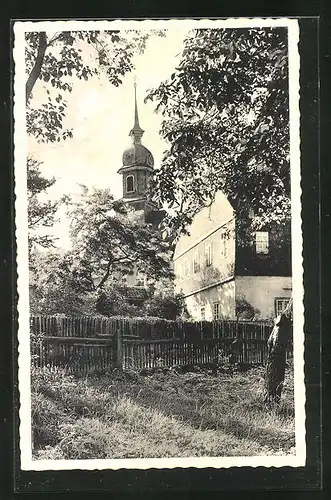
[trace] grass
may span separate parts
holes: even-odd
[[[62,370],[52,373],[45,369],[34,369],[32,375],[32,399],[33,455],[35,459],[77,459],[226,456],[279,455],[294,453],[294,411],[292,370],[288,367],[280,406],[265,406],[264,401],[263,368],[252,368],[246,372],[220,373],[216,376],[205,370],[186,371],[158,369],[152,373],[123,373],[116,371],[106,375],[77,378],[67,375]]]

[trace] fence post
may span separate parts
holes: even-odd
[[[119,324],[118,325],[115,334],[114,339],[115,337],[115,361],[116,367],[122,369],[123,367],[123,333],[121,328]]]

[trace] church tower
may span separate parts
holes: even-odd
[[[132,140],[132,146],[125,150],[122,157],[122,166],[117,172],[122,175],[122,185],[123,195],[122,200],[136,210],[141,211],[146,222],[150,222],[157,225],[163,217],[163,211],[158,210],[157,206],[149,200],[149,190],[150,182],[154,172],[154,159],[152,154],[146,147],[141,144],[141,139],[145,131],[140,126],[138,112],[137,101],[136,82],[134,85],[134,124],[129,134]]]

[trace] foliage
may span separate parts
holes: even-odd
[[[106,285],[99,292],[96,304],[96,308],[99,313],[105,316],[112,316],[135,317],[144,315],[142,304],[132,303],[127,296],[128,287],[117,283],[113,281],[113,282]]]
[[[253,207],[255,214],[255,226],[260,227],[271,220],[281,223],[289,218],[290,206],[289,129],[287,35],[284,28],[249,29],[205,29],[192,31],[186,40],[180,63],[169,79],[150,92],[148,98],[157,103],[156,110],[161,111],[164,117],[161,134],[171,144],[165,153],[162,165],[154,180],[157,200],[168,205],[170,214],[167,221],[171,230],[184,231],[202,204],[212,201],[217,190],[222,190],[237,211]]]
[[[153,316],[171,320],[180,319],[189,319],[189,314],[186,307],[184,296],[180,293],[175,293],[174,281],[170,279],[163,279],[150,285],[150,297],[144,302],[144,309],[147,316]]]
[[[149,285],[148,290],[131,288],[113,281],[103,288],[98,297],[97,306],[97,311],[102,314],[108,316],[115,316],[136,317],[143,316],[173,320],[181,318],[188,319],[189,315],[187,311],[183,295],[175,293],[173,280],[167,279],[153,280]],[[144,292],[139,294],[134,292]]]
[[[240,297],[236,299],[236,315],[239,320],[244,319],[249,320],[253,320],[257,319],[260,313],[260,309],[254,308],[244,297]]]
[[[50,179],[43,177],[40,171],[40,163],[30,157],[27,160],[27,181],[28,203],[28,216],[29,238],[29,245],[30,251],[35,244],[44,247],[51,247],[54,243],[54,238],[48,234],[42,234],[41,229],[52,227],[55,221],[56,212],[61,204],[68,201],[68,197],[65,196],[56,201],[43,201],[42,197],[47,191],[56,182],[54,177]]]
[[[123,76],[133,69],[132,57],[137,53],[143,52],[148,37],[152,34],[160,36],[164,33],[156,30],[138,32],[132,30],[120,32],[119,30],[109,30],[107,31],[70,31],[53,33],[39,32],[26,32],[26,47],[25,54],[27,79],[26,84],[27,126],[28,134],[33,135],[40,141],[54,142],[66,139],[73,136],[73,130],[63,129],[63,120],[67,106],[67,102],[64,96],[72,91],[74,79],[87,80],[104,72],[110,84],[117,86],[121,84]],[[35,85],[39,79],[46,89],[46,100],[37,108],[33,107],[33,92]]]
[[[91,291],[100,289],[113,278],[119,280],[123,274],[127,274],[135,270],[142,273],[152,280],[158,278],[172,276],[170,265],[171,256],[169,243],[163,240],[159,231],[141,220],[142,214],[133,210],[126,206],[120,201],[115,200],[108,189],[97,189],[89,190],[83,186],[81,198],[70,206],[69,214],[71,221],[71,235],[74,249],[75,261],[74,265],[83,290]]]
[[[184,304],[184,300],[182,294],[172,295],[160,296],[156,295],[147,300],[144,305],[148,316],[158,316],[162,318],[173,320],[179,317],[183,314]]]
[[[30,255],[29,301],[30,311],[31,314],[64,314],[69,316],[74,315],[90,315],[96,313],[95,303],[97,298],[95,294],[91,293],[82,294],[77,277],[73,269],[73,256],[70,251],[52,250],[45,252],[41,252],[36,249]]]

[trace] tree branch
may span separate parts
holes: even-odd
[[[112,264],[113,264],[113,260],[111,259],[109,259],[107,265],[106,271],[103,277],[99,283],[96,288],[98,289],[102,288],[105,283],[109,277],[110,276],[110,272]]]
[[[55,35],[54,38],[53,38],[47,43],[47,47],[51,46],[52,44],[63,36],[63,33],[61,32],[60,31],[59,35]]]
[[[26,83],[26,104],[28,104],[31,94],[33,88],[40,74],[47,46],[47,38],[45,32],[39,32],[39,42],[36,60]]]

